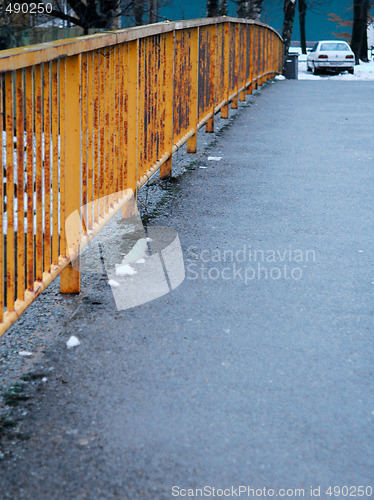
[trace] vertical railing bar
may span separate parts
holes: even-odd
[[[43,93],[44,121],[44,201],[44,271],[49,271],[51,260],[51,182],[50,178],[51,170],[51,155],[50,146],[51,134],[50,111],[50,63],[44,64]]]
[[[256,84],[256,90],[258,87],[258,80],[257,82],[259,71],[258,67],[259,55],[259,31],[258,26],[254,26],[255,45],[254,46],[255,63],[254,65]]]
[[[6,172],[7,184],[6,188],[7,200],[7,225],[6,244],[7,276],[7,307],[8,311],[14,311],[15,293],[15,246],[14,223],[14,161],[13,152],[14,144],[13,140],[14,134],[14,112],[13,107],[14,97],[13,72],[7,72],[5,75],[5,90],[6,112]]]
[[[150,62],[152,50],[151,49],[152,38],[149,37],[144,40],[144,62],[142,82],[145,98],[142,103],[141,99],[139,104],[141,111],[140,115],[141,117],[142,129],[141,127],[143,137],[141,150],[141,157],[138,166],[138,181],[147,169],[147,165],[149,160],[148,154],[149,138],[149,120],[151,113],[150,71]]]
[[[114,70],[114,79],[115,83],[114,92],[114,104],[113,102],[115,116],[114,123],[114,159],[113,182],[113,189],[112,189],[115,194],[113,198],[113,202],[116,203],[118,199],[119,183],[118,185],[119,173],[119,169],[120,157],[119,159],[120,149],[119,144],[121,139],[120,135],[121,125],[120,121],[121,111],[120,82],[120,45],[118,44],[115,51]]]
[[[28,290],[33,290],[34,282],[34,191],[33,186],[34,188],[33,149],[34,123],[33,86],[33,67],[28,67],[25,71],[25,89],[26,111],[26,125],[27,147],[26,169],[27,183],[26,187],[27,197],[27,229],[26,244],[27,266],[27,276],[26,285]]]
[[[151,88],[152,96],[152,115],[151,130],[150,153],[150,166],[152,166],[156,163],[157,159],[157,116],[158,112],[157,93],[158,88],[157,87],[157,35],[154,35],[153,40],[153,46],[152,69],[152,80],[153,80]]]
[[[156,63],[155,74],[156,82],[155,95],[157,110],[155,114],[155,162],[159,160],[161,156],[159,145],[160,133],[160,113],[161,109],[160,100],[161,92],[160,69],[161,40],[160,33],[156,37]]]
[[[152,108],[152,71],[153,49],[153,38],[152,36],[146,39],[146,50],[144,76],[144,84],[146,99],[143,106],[144,126],[143,161],[140,162],[141,169],[137,179],[139,180],[148,169],[150,165],[150,148],[151,142],[150,138],[152,134],[151,128]]]
[[[82,215],[84,227],[86,227],[87,213],[86,207],[87,203],[87,175],[88,137],[87,138],[88,130],[88,115],[87,111],[88,103],[88,95],[87,97],[88,87],[87,81],[88,75],[88,54],[84,53],[82,56],[82,81],[81,92],[82,126],[81,135],[82,133],[82,163],[81,167],[82,171]]]
[[[229,46],[229,30],[230,28],[229,23],[224,23],[222,32],[223,56],[222,62],[223,68],[223,94],[225,101],[226,99],[226,103],[221,109],[221,118],[227,119],[229,116],[229,108],[228,104],[229,96],[229,81],[230,83],[229,76],[230,68],[229,57],[230,53]]]
[[[123,178],[125,155],[125,139],[124,108],[125,96],[124,75],[126,70],[125,61],[125,48],[126,46],[123,42],[119,47],[119,55],[118,64],[119,76],[118,74],[119,82],[119,87],[118,91],[119,103],[118,102],[119,110],[119,114],[118,121],[119,119],[118,136],[119,140],[118,145],[118,153],[119,157],[118,166],[118,191],[121,192],[123,191]]]
[[[125,190],[127,187],[127,174],[128,152],[128,117],[127,113],[128,109],[128,80],[127,76],[128,72],[128,43],[123,43],[123,55],[122,59],[123,63],[123,71],[122,69],[121,74],[123,89],[123,104],[122,102],[123,110],[122,122],[123,126],[123,159],[121,167],[121,185],[120,183],[121,190]]]
[[[160,80],[162,92],[161,97],[161,102],[162,110],[161,114],[160,133],[160,145],[162,154],[166,154],[165,135],[165,123],[166,101],[166,78],[165,74],[166,66],[166,34],[162,34],[160,42],[161,52],[161,61],[160,72],[161,76]]]
[[[254,73],[253,69],[254,59],[254,48],[253,43],[254,39],[253,34],[254,34],[253,25],[249,25],[250,34],[249,59],[249,77],[250,85],[249,85],[247,90],[247,94],[252,94],[252,91],[254,87],[253,84]]]
[[[102,135],[102,131],[99,127],[100,107],[99,100],[99,96],[101,96],[101,82],[100,75],[101,77],[100,64],[100,52],[96,50],[94,58],[94,82],[93,87],[95,92],[94,96],[93,111],[94,109],[93,124],[94,141],[93,164],[93,197],[94,201],[93,208],[94,211],[93,216],[93,225],[99,222],[99,209],[98,202],[100,194],[99,187],[99,175],[101,162],[100,147],[100,138]]]
[[[241,101],[245,101],[245,96],[246,94],[245,89],[246,85],[247,67],[247,50],[240,50],[242,61],[242,78],[240,86],[244,89],[241,92],[240,99]],[[242,45],[243,47],[247,48],[247,25],[241,25],[242,39],[243,40]]]
[[[209,58],[209,62],[208,73],[209,77],[208,86],[208,94],[209,100],[208,107],[208,111],[213,114],[206,124],[206,132],[210,133],[214,133],[214,126],[215,116],[214,112],[215,108],[216,90],[216,39],[216,25],[214,24],[209,27],[209,44],[208,48]]]
[[[65,130],[66,138],[66,162],[64,166],[65,174],[65,219],[62,223],[67,225],[66,234],[68,241],[70,254],[70,258],[75,258],[63,270],[61,274],[60,287],[62,293],[79,293],[81,284],[80,277],[80,259],[79,254],[81,230],[80,220],[79,216],[71,219],[70,216],[78,211],[78,215],[82,200],[82,180],[81,175],[82,163],[81,159],[82,147],[81,139],[82,123],[82,111],[81,107],[82,89],[82,58],[80,54],[65,59],[66,66],[67,98],[65,102],[66,108]]]
[[[113,46],[109,54],[109,62],[110,82],[109,91],[110,89],[109,98],[109,128],[110,132],[109,143],[109,166],[108,189],[107,194],[113,194],[114,190],[114,175],[115,161],[114,157],[115,137],[115,110],[114,106],[115,86],[115,62],[116,46]],[[112,205],[113,196],[110,197],[110,203],[106,206],[109,213],[109,211]]]
[[[156,108],[155,97],[155,88],[156,90],[155,81],[156,72],[155,69],[155,46],[156,44],[155,35],[150,38],[151,44],[150,62],[149,83],[150,110],[148,123],[149,137],[147,149],[148,151],[148,164],[143,173],[145,173],[149,168],[153,166],[154,160],[154,141],[155,133],[154,135],[155,126],[154,121]]]
[[[101,52],[99,50],[100,58],[99,66],[100,70],[100,90],[99,113],[100,141],[100,158],[99,179],[99,185],[98,222],[104,215],[104,208],[102,199],[104,195],[105,156],[105,152],[104,148],[107,131],[105,126],[106,98],[107,88],[105,84],[107,75],[106,72],[106,52],[104,48]]]
[[[157,159],[160,159],[163,155],[163,149],[161,145],[162,116],[163,108],[163,96],[162,73],[162,37],[160,33],[158,36],[158,43],[157,47],[158,51],[157,74],[157,83],[158,87],[157,92],[158,119],[157,126],[157,138],[156,136],[157,144]]]
[[[106,80],[107,84],[105,91],[105,130],[106,128],[104,149],[105,157],[104,162],[105,162],[104,185],[104,196],[107,196],[109,193],[109,187],[110,171],[111,167],[110,162],[112,156],[110,152],[111,140],[111,103],[112,81],[111,66],[110,62],[111,60],[111,56],[110,52],[112,49],[111,47],[106,49],[105,54],[106,54],[105,61]],[[104,204],[104,210],[103,214],[106,215],[108,212],[108,201],[106,197]]]
[[[66,155],[66,59],[64,58],[60,60],[59,67],[60,71],[59,84],[59,92],[60,96],[59,103],[59,124],[60,146],[60,161],[59,165],[60,185],[60,248],[59,252],[61,256],[66,256],[66,237],[65,222],[66,216],[65,193],[65,177]]]
[[[36,233],[35,237],[36,241],[36,252],[35,281],[42,281],[43,275],[43,203],[42,182],[43,160],[42,154],[43,152],[43,136],[42,132],[43,120],[43,113],[42,90],[43,84],[42,65],[35,66],[35,80],[34,84],[35,88],[35,142],[36,146],[35,159],[35,180],[36,202]]]
[[[52,209],[52,219],[53,223],[52,230],[52,262],[56,265],[58,262],[58,244],[59,236],[58,232],[59,222],[58,212],[59,196],[59,189],[58,180],[59,176],[58,167],[58,142],[59,144],[58,132],[58,61],[53,61],[51,69],[52,103],[52,143],[53,147],[52,154],[52,198],[53,202]]]
[[[174,108],[175,106],[174,94],[175,84],[175,68],[176,64],[175,59],[175,31],[165,34],[165,65],[164,69],[165,85],[165,104],[164,111],[165,115],[164,126],[164,149],[165,153],[170,153],[170,158],[160,167],[160,177],[167,175],[171,175],[172,171],[172,159],[173,137],[175,126],[174,122],[175,118]]]
[[[147,100],[145,82],[146,69],[147,47],[147,39],[143,39],[139,41],[140,48],[139,59],[138,88],[139,87],[138,116],[138,128],[139,132],[138,141],[138,155],[137,166],[136,181],[137,183],[141,175],[144,158],[144,146],[146,138],[144,127],[144,109],[147,104]]]
[[[0,170],[1,174],[0,181],[0,322],[3,322],[4,306],[4,263],[5,259],[4,250],[4,204],[5,200],[4,193],[4,176],[5,162],[3,161],[4,157],[3,130],[4,126],[5,114],[3,98],[4,94],[3,89],[3,75],[0,74]]]
[[[138,103],[140,91],[139,86],[139,70],[140,40],[128,42],[128,67],[127,75],[128,97],[128,108],[127,132],[128,142],[127,183],[126,187],[136,191],[137,175],[137,166],[139,143],[139,134],[140,130],[138,120],[139,109],[138,108]]]
[[[158,39],[158,35],[154,35],[154,45],[153,78],[153,86],[152,90],[153,96],[153,105],[154,107],[152,125],[152,143],[151,156],[152,154],[151,166],[153,167],[159,158],[158,156],[157,143],[158,121],[159,110],[158,93],[159,92],[158,85],[159,84],[158,77],[158,46],[159,48]]]
[[[16,232],[17,236],[16,247],[17,254],[16,265],[17,299],[23,300],[25,288],[25,243],[24,220],[24,85],[23,70],[20,69],[15,72],[15,86],[16,92],[15,96],[16,106],[16,113],[17,163],[17,185],[16,189],[17,197],[17,227]]]
[[[96,87],[94,84],[94,76],[95,52],[93,51],[88,54],[87,96],[88,114],[87,118],[88,140],[87,170],[87,203],[90,203],[86,220],[87,229],[91,231],[92,230],[93,214],[93,181],[94,163],[93,142],[96,132],[93,121],[94,113],[94,98]]]
[[[150,37],[150,43],[151,47],[149,61],[150,70],[148,74],[148,85],[149,93],[150,109],[148,115],[148,138],[147,151],[148,161],[146,165],[144,165],[144,174],[153,164],[154,127],[155,102],[154,98],[155,84],[155,36]]]

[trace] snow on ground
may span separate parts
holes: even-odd
[[[374,81],[374,60],[367,63],[362,62],[358,65],[355,66],[354,75],[350,74],[346,71],[340,74],[328,73],[320,75],[314,75],[310,72],[307,71],[306,60],[306,55],[300,55],[299,58],[299,66],[298,79],[303,80],[316,80],[329,79],[349,81],[349,80],[356,81]]]

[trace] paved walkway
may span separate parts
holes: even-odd
[[[116,313],[110,287],[97,279],[78,313],[66,327],[64,341],[73,332],[81,338],[81,346],[67,351],[64,344],[45,354],[45,365],[55,367],[48,383],[43,385],[22,425],[30,438],[15,446],[13,459],[1,462],[0,497],[15,499],[170,499],[183,488],[229,488],[241,485],[259,488],[305,489],[305,497],[310,497],[310,487],[321,487],[321,498],[330,498],[325,492],[329,486],[372,486],[374,463],[373,440],[374,419],[373,268],[374,118],[373,82],[286,81],[267,86],[255,100],[255,104],[242,112],[220,136],[208,154],[223,157],[221,161],[206,161],[183,180],[170,216],[163,221],[178,231],[185,255],[186,279],[176,290],[148,304]]]

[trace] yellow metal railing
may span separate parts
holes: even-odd
[[[65,222],[69,215],[81,207],[101,199],[107,201],[94,204],[83,230],[88,234],[93,234],[126,202],[125,190],[135,191],[159,168],[161,177],[171,173],[173,153],[187,141],[187,152],[196,152],[196,132],[205,124],[207,133],[214,131],[214,116],[220,109],[222,117],[228,117],[228,105],[234,108],[255,88],[282,71],[283,42],[270,26],[250,21],[223,17],[180,22],[164,23],[9,50],[0,52],[1,168],[3,173],[0,191],[0,336],[60,272],[62,292],[76,292],[80,291],[80,274],[72,265],[65,232]]]

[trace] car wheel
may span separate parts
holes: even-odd
[[[350,68],[349,70],[348,68],[348,72],[353,75],[354,73],[354,68]]]
[[[312,68],[310,67],[308,61],[307,64],[307,71],[310,72],[312,71]]]
[[[316,68],[314,63],[313,62],[312,72],[313,70],[313,75],[319,75],[320,73],[319,69]]]

